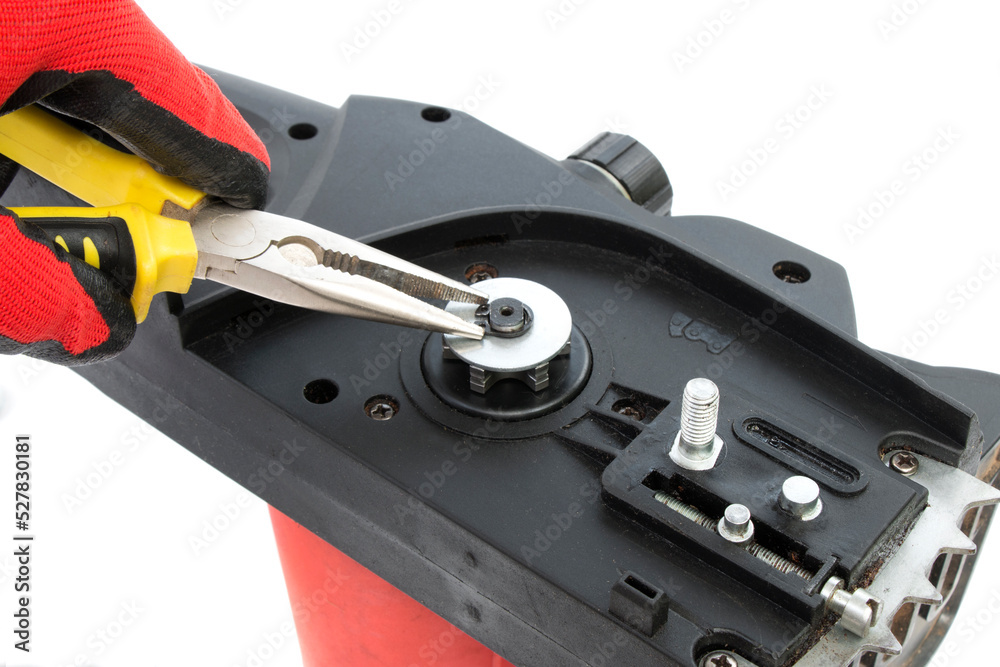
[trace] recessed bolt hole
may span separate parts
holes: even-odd
[[[366,402],[364,408],[366,415],[372,419],[378,421],[387,421],[393,418],[399,411],[399,402],[394,398],[387,395],[379,395],[369,398]]]
[[[439,107],[426,107],[420,112],[423,119],[429,122],[439,123],[446,121],[451,117],[451,113],[449,110]]]
[[[288,128],[288,135],[292,138],[298,140],[306,140],[315,137],[318,133],[318,129],[315,125],[308,123],[297,123]]]
[[[803,265],[796,262],[788,261],[782,261],[775,264],[772,268],[774,275],[781,280],[788,283],[799,284],[807,282],[811,277],[811,272]]]
[[[339,388],[337,384],[330,380],[326,379],[318,379],[312,381],[305,385],[303,392],[304,397],[310,402],[316,404],[325,404],[334,400],[339,394]]]
[[[623,398],[615,402],[612,406],[613,411],[624,416],[629,417],[637,421],[642,421],[646,415],[646,410],[644,405],[640,402],[632,398]]]
[[[502,316],[508,317],[514,314],[514,309],[509,306],[504,306],[499,309]]]
[[[465,274],[466,279],[472,284],[482,281],[498,277],[498,272],[496,268],[490,264],[483,262],[479,262],[471,265],[466,269]]]

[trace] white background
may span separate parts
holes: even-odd
[[[439,0],[401,0],[390,22],[349,58],[343,50],[389,0],[325,3],[302,0],[144,0],[140,4],[190,59],[337,106],[353,92],[403,98],[467,109],[485,122],[559,159],[608,126],[638,137],[662,159],[675,187],[675,214],[717,214],[747,221],[830,257],[846,266],[855,294],[861,338],[866,344],[933,364],[965,366],[1000,372],[996,340],[1000,280],[984,266],[1000,249],[996,211],[1000,47],[996,39],[1000,4],[986,1],[907,3],[892,26],[893,0],[844,0],[833,4],[785,0],[691,3],[611,0],[481,3]],[[16,431],[33,434],[35,475],[34,648],[29,660],[11,654],[9,556],[0,555],[1,654],[15,665],[244,665],[291,616],[264,504],[253,498],[212,545],[195,554],[188,540],[241,495],[240,488],[118,406],[70,372],[21,359],[0,358],[0,439],[10,444]],[[989,543],[954,633],[958,653],[934,664],[994,664],[1000,605],[1000,548]],[[717,186],[770,137],[779,148],[733,195],[722,197]],[[852,239],[844,229],[896,179],[907,189],[866,231]],[[905,164],[949,128],[958,138],[914,181]],[[81,505],[69,510],[64,499],[117,451],[120,462]],[[789,137],[778,125],[819,87],[832,93]],[[108,630],[132,603],[142,611],[110,646],[96,639],[98,630]],[[286,667],[301,664],[297,648],[288,638],[264,665]],[[956,298],[958,286],[975,288],[978,271],[990,276],[970,300]],[[930,337],[919,332],[938,310],[946,321]],[[11,498],[9,473],[0,474],[0,498]],[[493,80],[494,92],[475,98],[481,80]]]

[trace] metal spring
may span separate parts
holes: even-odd
[[[807,580],[812,579],[812,574],[804,568],[751,540],[751,541],[740,545],[750,554],[783,573],[791,573]],[[713,532],[717,532],[717,522],[698,509],[679,500],[664,492],[660,491],[654,494],[654,499],[690,520]]]
[[[663,492],[657,492],[654,496],[655,499],[686,518],[710,530],[716,530],[716,523],[707,515],[696,508],[685,503]]]
[[[766,548],[755,542],[751,541],[743,546],[750,554],[767,563],[782,573],[793,573],[807,580],[812,579],[812,574],[800,566]]]

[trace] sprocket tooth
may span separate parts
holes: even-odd
[[[890,630],[886,626],[879,624],[872,628],[869,635],[864,643],[870,645],[864,650],[869,650],[890,655],[899,655],[902,650],[902,646]]]
[[[941,553],[952,553],[964,555],[974,555],[977,551],[977,546],[971,539],[958,529],[956,528],[942,539],[943,545],[941,549]]]
[[[943,598],[934,585],[928,579],[922,579],[919,583],[915,583],[913,591],[906,598],[906,602],[911,602],[932,605],[937,605],[943,603]]]

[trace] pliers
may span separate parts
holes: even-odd
[[[195,278],[212,280],[279,302],[331,313],[481,339],[485,330],[425,301],[420,298],[486,304],[489,296],[468,286],[358,242],[306,222],[266,212],[232,207],[157,171],[143,159],[107,146],[37,107],[27,107],[0,118],[0,153],[95,207],[28,207],[11,209],[23,219],[41,227],[65,250],[112,276],[118,286],[129,295],[138,322],[145,320],[153,295],[164,291],[186,293]]]

